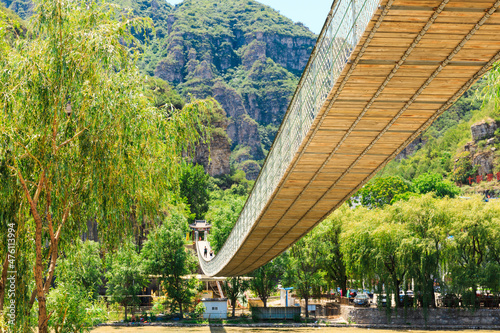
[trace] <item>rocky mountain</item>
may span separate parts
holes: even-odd
[[[258,128],[270,125],[278,126],[286,110],[301,73],[305,66],[314,45],[316,36],[301,24],[295,24],[272,9],[255,1],[229,0],[186,0],[182,3],[175,6],[164,20],[167,24],[157,29],[156,38],[146,52],[147,59],[144,68],[148,73],[170,82],[185,96],[191,95],[197,98],[212,96],[222,105],[229,118],[227,132],[233,151],[243,147],[251,147],[246,160],[263,160],[267,152],[262,144],[263,138]],[[255,164],[253,162],[249,178],[255,178]],[[158,19],[154,24],[159,26]]]
[[[155,29],[148,31],[146,35],[137,33],[137,37],[143,42],[144,56],[141,66],[145,73],[162,79],[170,83],[185,99],[213,97],[221,104],[228,117],[226,144],[219,136],[216,151],[229,146],[234,153],[248,146],[247,154],[240,155],[236,166],[247,171],[248,178],[255,179],[284,114],[315,43],[316,35],[300,23],[295,23],[271,8],[253,0],[185,0],[180,4],[174,6],[163,0],[111,0],[124,8],[128,8],[137,16],[148,17],[153,21]],[[30,15],[33,7],[31,0],[1,0],[8,7],[26,18]],[[213,175],[219,174],[213,170],[228,170],[226,166],[206,169]],[[221,159],[228,153],[224,149],[216,158]],[[210,158],[201,153],[198,159],[206,161]]]

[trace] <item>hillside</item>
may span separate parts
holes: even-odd
[[[226,138],[219,135],[212,145],[211,160],[225,160],[227,164],[214,167],[208,166],[208,149],[202,148],[195,161],[205,166],[212,176],[230,172],[229,159],[234,167],[244,170],[248,179],[255,179],[271,144],[314,45],[316,36],[300,23],[294,23],[271,8],[255,1],[229,0],[186,0],[174,7],[163,1],[133,0],[113,0],[124,7],[131,8],[137,16],[150,17],[155,25],[155,32],[147,36],[137,35],[146,44],[141,68],[145,73],[162,79],[172,84],[186,100],[213,96],[223,107],[229,119],[225,126]]]
[[[136,16],[149,17],[154,23],[155,30],[136,36],[143,42],[144,56],[140,65],[143,72],[169,82],[187,100],[212,96],[222,105],[229,119],[226,128],[227,137],[219,137],[211,153],[212,159],[218,160],[232,153],[233,166],[245,170],[248,179],[255,179],[273,140],[278,127],[287,109],[289,102],[315,43],[316,35],[300,23],[295,23],[271,8],[252,0],[186,0],[180,4],[173,6],[163,0],[111,0],[124,8],[131,9]],[[32,0],[0,0],[24,18],[31,16]],[[208,170],[215,170],[207,166],[208,157],[201,153],[199,161]],[[212,175],[229,172],[229,159],[225,165]]]
[[[157,27],[156,38],[146,52],[145,72],[171,82],[184,97],[191,95],[197,98],[214,97],[220,102],[230,119],[227,130],[233,152],[239,156],[233,160],[254,178],[260,166],[255,162],[263,159],[285,112],[301,73],[307,62],[315,42],[315,35],[302,25],[294,23],[274,10],[255,1],[227,0],[187,0],[172,9],[168,16],[154,22]]]
[[[494,90],[488,88],[497,86],[496,78],[498,68],[474,85],[417,140],[408,147],[394,160],[389,163],[376,177],[399,176],[409,182],[426,173],[436,173],[455,182],[461,186],[465,192],[480,192],[500,190],[497,180],[497,175],[500,171],[500,130],[498,130],[500,122],[500,112],[495,102],[497,98]]]

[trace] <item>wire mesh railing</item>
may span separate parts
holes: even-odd
[[[205,260],[198,248],[198,254],[201,267],[204,273],[209,276],[217,275],[229,262],[248,235],[269,201],[274,192],[283,178],[288,167],[293,160],[326,99],[346,65],[352,53],[379,5],[379,0],[335,0],[333,5],[304,72],[286,113],[280,128],[253,189],[231,233],[219,253],[212,260]]]

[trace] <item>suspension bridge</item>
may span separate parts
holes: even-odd
[[[270,261],[296,242],[343,203],[419,135],[462,94],[500,59],[500,0],[335,0],[270,151],[253,189],[228,239],[217,255],[211,259],[204,258],[199,248],[198,253],[201,268],[207,276],[234,276],[246,274]]]

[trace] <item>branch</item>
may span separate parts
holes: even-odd
[[[45,179],[45,170],[43,170],[41,175],[40,178],[35,195],[33,199],[35,206],[38,204],[39,197],[41,192],[42,186]]]
[[[26,152],[26,154],[36,161],[39,165],[41,168],[42,166],[42,165],[40,161],[28,150],[28,148],[19,142],[16,141],[16,144],[22,147]]]
[[[41,221],[40,215],[38,213],[35,203],[32,198],[29,192],[29,190],[24,179],[20,170],[14,167],[10,166],[9,167],[10,169],[16,172],[23,188],[24,192],[30,206],[31,213],[32,213],[34,217],[37,222]]]
[[[56,153],[62,148],[66,145],[70,143],[80,136],[82,133],[88,129],[88,126],[77,133],[71,138],[65,141],[58,146],[57,147],[55,151]]]

